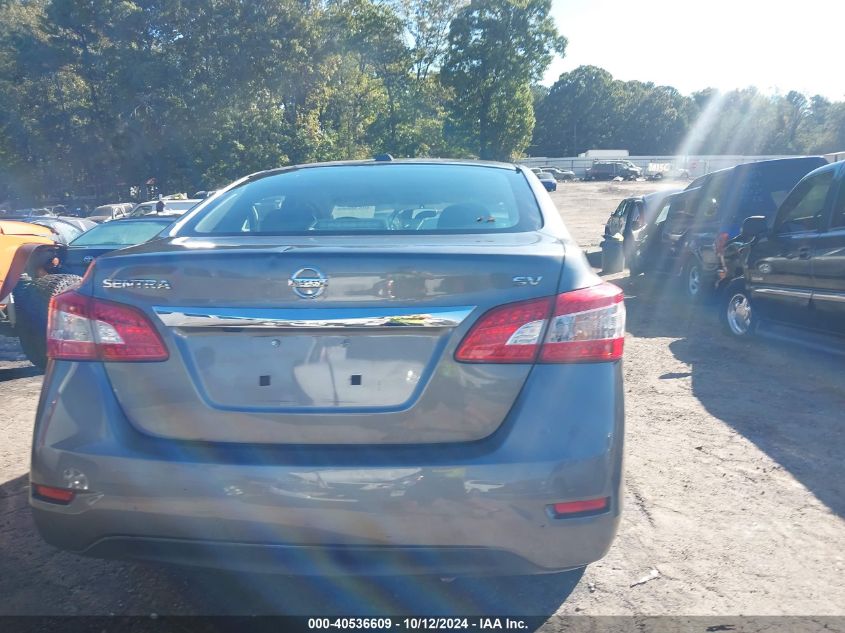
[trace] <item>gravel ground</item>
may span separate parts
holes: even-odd
[[[42,376],[24,361],[14,340],[0,338],[0,491],[0,614],[138,614],[279,613],[316,614],[467,613],[639,615],[845,615],[845,488],[842,463],[845,398],[842,358],[813,353],[795,345],[762,341],[737,346],[720,333],[711,307],[696,307],[678,301],[667,282],[615,275],[611,279],[626,289],[629,320],[625,366],[627,398],[626,509],[619,536],[607,557],[580,574],[504,579],[461,579],[449,584],[427,579],[296,579],[234,575],[86,559],[53,550],[38,539],[26,506],[27,474],[31,428]],[[650,183],[569,183],[553,196],[574,237],[587,249],[597,248],[604,220],[622,197],[655,189]]]

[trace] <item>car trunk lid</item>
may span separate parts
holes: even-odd
[[[93,281],[96,296],[138,306],[152,318],[170,350],[170,359],[159,363],[106,363],[107,371],[119,401],[131,422],[142,431],[162,437],[199,441],[299,444],[383,444],[473,441],[493,433],[504,420],[532,367],[528,364],[503,365],[457,363],[452,355],[475,319],[494,306],[556,293],[565,251],[560,241],[541,232],[473,235],[273,238],[269,237],[171,238],[98,259]]]

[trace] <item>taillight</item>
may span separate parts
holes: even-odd
[[[484,314],[465,337],[455,355],[457,361],[470,362],[507,363],[530,363],[535,360],[539,342],[551,309],[552,297],[538,299],[504,305],[493,309]]]
[[[509,304],[492,309],[482,316],[462,341],[455,355],[456,360],[463,362],[490,363],[558,363],[612,361],[622,357],[624,344],[625,311],[622,290],[608,282],[550,297]]]
[[[722,232],[717,235],[715,243],[715,251],[717,255],[723,255],[729,238],[729,233],[725,232]]]
[[[598,285],[561,294],[557,296],[553,313],[538,361],[549,363],[609,361],[621,358],[623,353],[625,321],[625,312],[622,289],[607,282]]]
[[[143,312],[131,306],[85,296],[73,290],[55,296],[50,302],[47,333],[47,352],[49,358],[67,360],[124,361],[162,361],[168,359],[168,351],[155,328]]]

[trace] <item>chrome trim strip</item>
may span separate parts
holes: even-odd
[[[774,288],[756,288],[751,290],[753,294],[777,296],[796,298],[811,298],[812,292],[808,291]]]
[[[839,293],[830,293],[826,292],[814,291],[813,296],[813,300],[821,300],[834,302],[841,303],[845,303],[845,294]]]
[[[359,308],[318,309],[314,308],[291,309],[241,308],[202,308],[154,306],[153,310],[166,326],[178,328],[219,328],[224,327],[264,329],[326,329],[399,327],[408,328],[438,328],[457,327],[476,307],[467,306],[420,309],[416,308],[371,309]]]

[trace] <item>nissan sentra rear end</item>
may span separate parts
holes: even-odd
[[[625,316],[621,290],[596,278],[568,234],[543,186],[530,171],[504,164],[394,161],[304,166],[254,174],[197,206],[159,239],[97,259],[78,289],[58,296],[51,305],[48,339],[50,361],[37,414],[31,474],[31,504],[40,533],[59,548],[90,555],[297,574],[367,573],[502,574],[551,572],[581,567],[605,555],[619,522],[623,432],[622,358]]]

